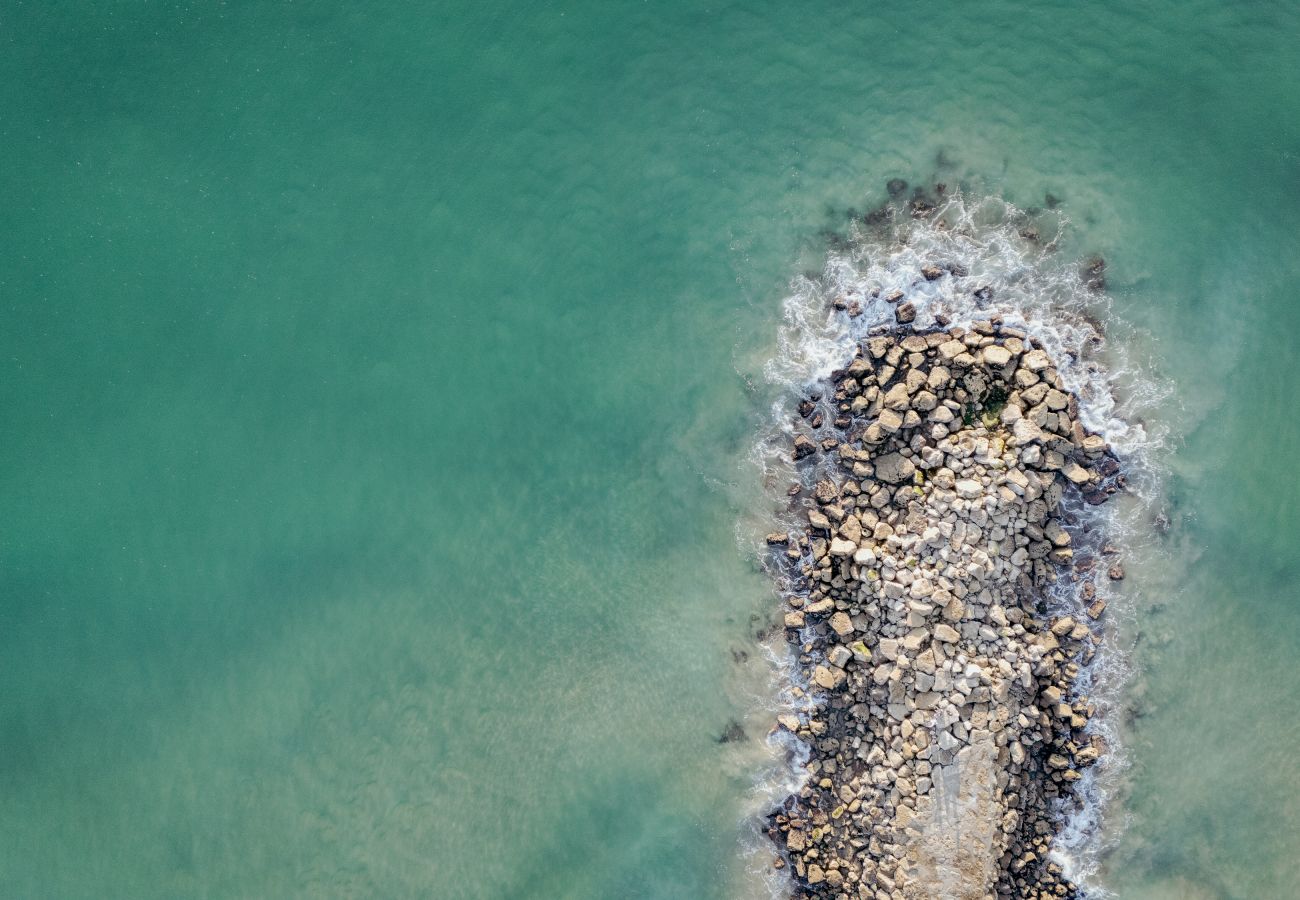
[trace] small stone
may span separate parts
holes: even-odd
[[[935,627],[934,633],[935,639],[947,643],[955,643],[959,641],[960,635],[955,629],[948,625],[941,623]]]
[[[965,604],[959,599],[954,597],[945,605],[943,614],[945,619],[951,622],[959,622],[965,617]]]
[[[896,319],[899,324],[910,324],[916,319],[916,307],[911,301],[902,303],[896,308],[895,315]]]

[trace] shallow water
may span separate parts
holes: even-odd
[[[1152,562],[1128,576],[1135,712],[1125,740],[1130,766],[1100,879],[1124,898],[1289,896],[1299,881],[1300,767],[1296,762],[1300,480],[1294,477],[1300,211],[1300,15],[1292,4],[1088,5],[779,6],[518,5],[217,6],[47,3],[2,11],[0,185],[6,225],[0,264],[3,537],[0,541],[0,892],[10,896],[720,897],[754,895],[744,843],[769,753],[761,742],[717,743],[732,718],[760,737],[770,688],[754,634],[775,600],[740,539],[765,500],[748,452],[774,398],[762,368],[773,357],[790,278],[822,261],[818,231],[879,198],[886,178],[975,180],[1025,206],[1061,197],[1077,251],[1105,254],[1115,312],[1142,330],[1175,395],[1157,414],[1170,435],[1165,488],[1172,527]]]

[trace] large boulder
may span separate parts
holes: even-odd
[[[916,470],[915,463],[897,453],[890,453],[877,458],[875,465],[876,478],[890,484],[897,484],[902,483],[912,478]]]

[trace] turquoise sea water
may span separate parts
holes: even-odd
[[[1105,254],[1116,312],[1146,331],[1174,395],[1161,410],[1171,529],[1156,560],[1128,577],[1133,666],[1126,788],[1113,807],[1103,883],[1125,898],[1287,898],[1300,886],[1300,673],[1300,481],[1292,470],[1300,364],[1300,13],[1293,4],[1209,4],[1186,4],[550,4],[0,4],[0,112],[0,416],[0,895],[18,897],[756,897],[743,850],[765,765],[766,676],[753,635],[776,601],[736,537],[764,501],[748,454],[771,397],[760,368],[772,356],[788,279],[817,260],[818,232],[881,197],[886,178],[976,180],[1024,205],[1061,197],[1078,246]],[[749,741],[718,743],[731,719],[744,721]]]

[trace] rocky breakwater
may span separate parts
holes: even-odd
[[[1074,559],[1071,519],[1061,506],[1068,491],[1079,491],[1095,505],[1117,489],[1118,467],[1103,438],[1086,432],[1048,354],[1021,332],[994,321],[924,333],[901,326],[865,339],[849,366],[802,403],[793,453],[805,479],[789,493],[806,526],[767,538],[784,572],[786,629],[817,700],[809,714],[778,719],[811,746],[806,785],[770,817],[769,833],[782,852],[777,864],[793,868],[797,897],[960,900],[1078,896],[1078,890],[1048,858],[1053,838],[1075,798],[1075,784],[1105,748],[1085,731],[1092,708],[1075,690],[1076,676],[1094,652],[1091,620],[1103,614],[1099,605],[1076,618],[1046,614],[1048,586],[1091,567]]]

